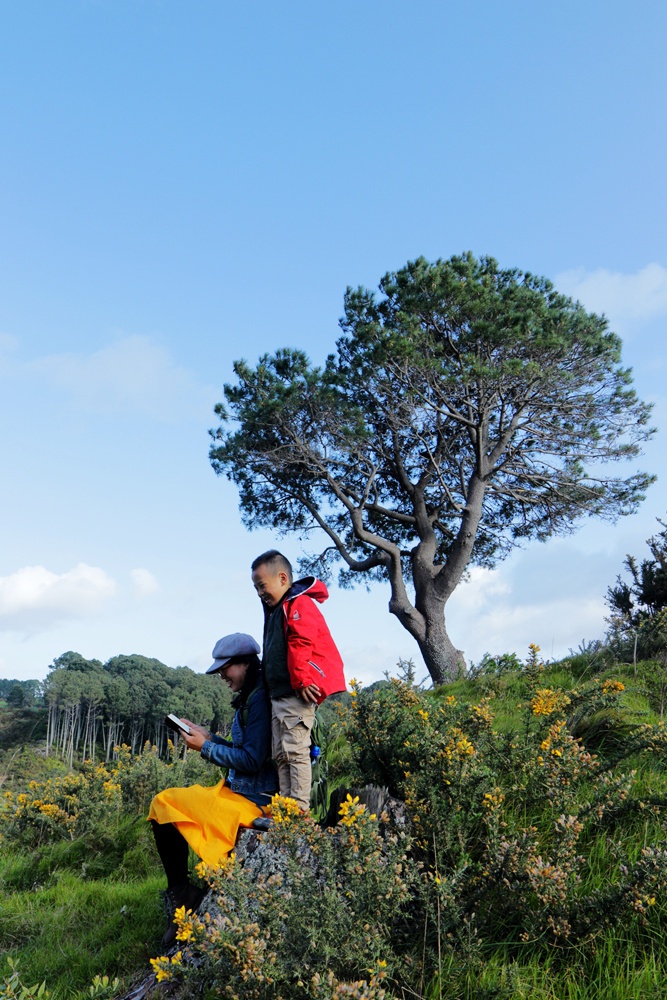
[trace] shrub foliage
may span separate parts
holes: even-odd
[[[659,954],[667,881],[667,845],[665,835],[667,730],[643,717],[650,667],[640,664],[635,688],[619,673],[599,673],[592,677],[542,664],[534,646],[525,665],[484,670],[473,680],[426,692],[417,688],[410,674],[364,691],[353,681],[350,702],[339,702],[337,720],[329,725],[329,776],[332,784],[380,784],[407,806],[406,826],[392,827],[386,815],[372,816],[351,793],[342,803],[337,827],[325,829],[279,796],[274,803],[274,827],[262,837],[272,863],[262,868],[247,855],[243,864],[233,856],[218,870],[199,869],[213,889],[205,913],[178,912],[177,953],[152,959],[158,981],[176,980],[184,993],[243,1000],[322,1000],[531,995],[460,987],[464,976],[478,975],[477,985],[495,962],[498,989],[507,990],[531,961],[584,978],[623,930],[623,940],[634,942],[636,967]],[[124,825],[144,814],[151,796],[164,787],[218,778],[196,755],[171,752],[166,761],[149,745],[140,755],[123,746],[107,764],[85,762],[69,770],[53,758],[17,755],[0,793],[0,830],[5,848],[37,857],[48,848],[62,860],[69,851],[82,877],[102,834],[120,840]],[[146,841],[118,857],[118,870],[158,864]],[[5,886],[29,884],[6,871]]]

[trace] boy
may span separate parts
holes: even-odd
[[[294,798],[304,812],[309,810],[311,783],[310,736],[316,708],[328,695],[345,690],[342,660],[316,602],[320,603],[328,598],[326,585],[312,576],[293,583],[292,565],[279,551],[270,549],[252,562],[252,582],[263,605],[265,615],[263,661],[264,675],[271,702],[272,728],[272,753],[277,765],[281,795]]]

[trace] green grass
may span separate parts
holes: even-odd
[[[0,906],[0,951],[13,957],[24,983],[31,984],[45,980],[53,1000],[70,996],[74,992],[86,990],[96,975],[117,976],[127,982],[136,974],[146,971],[149,957],[158,954],[164,920],[158,891],[165,883],[157,873],[151,878],[134,882],[116,882],[111,879],[86,881],[71,872],[64,872],[54,877],[54,884],[42,889],[16,892],[4,897]]]
[[[124,985],[148,970],[148,959],[158,954],[164,923],[160,893],[165,881],[148,826],[143,818],[125,816],[112,830],[99,832],[98,836],[58,841],[24,852],[6,848],[0,855],[0,956],[10,956],[18,966],[22,982],[29,985],[45,980],[52,1000],[63,1000],[87,990],[96,974],[119,978]],[[8,974],[5,962],[0,958],[0,976]]]
[[[667,969],[664,952],[658,947],[649,952],[640,951],[610,935],[599,943],[597,954],[585,968],[575,963],[569,965],[564,961],[541,961],[535,957],[526,961],[504,958],[502,952],[490,956],[481,967],[471,966],[454,967],[444,972],[440,982],[435,982],[427,992],[428,1000],[664,1000],[666,995]]]
[[[10,956],[17,964],[23,983],[31,985],[45,980],[52,1000],[82,1000],[95,976],[119,977],[123,990],[149,970],[148,958],[160,954],[160,941],[165,925],[159,891],[166,884],[149,829],[142,816],[124,815],[108,827],[74,840],[51,841],[21,851],[16,845],[0,846],[0,983],[8,971],[2,956]],[[596,940],[568,950],[519,941],[487,942],[467,961],[443,948],[441,976],[421,989],[424,1000],[656,1000],[667,997],[667,951],[663,944],[663,928],[667,915],[667,899],[661,898],[650,909],[644,923],[634,918],[615,930],[601,933]],[[610,851],[625,851],[631,864],[641,856],[642,849],[664,839],[664,820],[649,812],[635,811],[597,830],[586,847],[587,864],[582,872],[582,894],[608,889]],[[608,667],[593,676],[621,679],[628,689],[619,696],[619,708],[587,720],[584,738],[603,761],[619,752],[636,726],[659,721],[649,704],[639,663],[636,682],[632,665]],[[517,672],[456,682],[432,693],[436,701],[453,693],[459,702],[475,704],[488,695],[496,729],[507,734],[526,722],[517,706],[530,698],[525,674]],[[635,796],[667,796],[667,771],[664,760],[656,755],[629,757],[619,767],[624,772],[636,769]],[[592,679],[584,658],[571,672],[565,663],[549,665],[540,676],[540,687],[572,689]],[[332,788],[346,774],[351,750],[334,726],[331,743]],[[24,779],[59,768],[55,761],[23,755],[6,785],[18,788],[17,772]],[[537,814],[520,818],[521,823],[553,822]]]
[[[123,816],[108,829],[73,840],[48,841],[23,853],[11,852],[0,856],[0,887],[14,891],[44,888],[52,884],[62,871],[69,871],[85,880],[113,877],[117,880],[133,880],[150,877],[159,867],[148,825],[143,817]]]

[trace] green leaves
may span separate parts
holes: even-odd
[[[321,527],[349,573],[385,573],[391,582],[393,607],[418,640],[428,626],[430,597],[439,599],[439,615],[470,561],[489,566],[527,538],[570,532],[583,516],[614,518],[635,511],[653,477],[639,472],[616,476],[603,472],[606,463],[633,459],[652,432],[647,425],[651,407],[636,399],[629,371],[620,366],[620,341],[604,320],[556,291],[550,281],[469,253],[430,263],[421,257],[381,279],[379,296],[364,288],[346,290],[340,340],[322,368],[312,366],[303,351],[286,348],[262,357],[254,368],[244,361],[235,363],[236,384],[225,386],[225,404],[216,408],[222,422],[214,432],[210,456],[214,470],[237,483],[244,523],[304,534]],[[406,562],[417,590],[417,614],[407,598],[400,570]]]

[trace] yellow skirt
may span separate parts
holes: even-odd
[[[262,809],[248,799],[226,787],[223,779],[214,787],[204,787],[198,784],[182,788],[168,788],[153,798],[147,819],[155,821],[159,824],[173,823],[195,852],[208,865],[215,868],[233,848],[240,826],[249,827],[256,818],[263,815]]]

